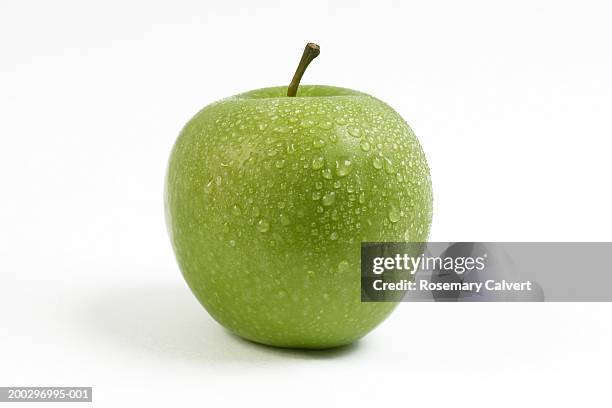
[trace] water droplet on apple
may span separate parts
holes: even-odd
[[[312,200],[316,201],[320,199],[321,199],[321,192],[319,191],[314,191],[312,194]]]
[[[336,232],[332,232],[330,236],[330,240],[334,241],[338,239],[338,233]]]
[[[319,124],[319,127],[322,129],[328,130],[332,128],[333,124],[329,121],[324,121]]]
[[[352,136],[358,138],[361,136],[361,131],[359,128],[352,126],[351,125],[348,129],[348,133]]]
[[[392,205],[389,210],[388,217],[391,222],[394,223],[398,222],[400,219],[400,212],[398,208],[396,206]]]
[[[383,165],[382,160],[378,157],[374,157],[374,158],[372,163],[374,168],[378,170],[382,169]]]
[[[301,126],[305,128],[311,127],[315,125],[316,124],[314,120],[310,119],[305,119],[301,121],[300,126]]]
[[[318,138],[313,141],[313,146],[316,148],[321,148],[325,146],[325,140]]]
[[[268,232],[270,228],[270,224],[266,220],[262,219],[258,221],[257,226],[257,230],[262,233]]]
[[[346,159],[341,159],[337,161],[336,162],[336,173],[339,177],[343,177],[348,175],[351,171],[352,167],[351,168],[352,164],[350,160],[345,158]]]
[[[320,156],[316,157],[312,160],[312,169],[316,170],[321,169],[324,165],[324,157]]]
[[[204,192],[206,193],[210,193],[212,191],[213,187],[213,179],[210,179],[204,187]]]
[[[230,240],[228,243],[230,247],[235,247],[236,245],[236,244],[235,240]]]
[[[289,142],[288,142],[286,146],[286,152],[289,154],[291,154],[296,151],[295,145],[293,143]]]
[[[332,179],[333,177],[331,169],[327,168],[322,170],[322,174],[323,178],[328,179]]]
[[[362,140],[360,144],[360,148],[365,152],[369,151],[371,147],[369,142],[365,140]]]
[[[322,197],[322,205],[324,206],[328,206],[332,205],[335,200],[336,196],[336,192],[332,191],[327,193]]]
[[[385,172],[388,174],[392,174],[394,171],[394,167],[393,162],[389,159],[385,157],[384,160],[384,164]]]
[[[236,216],[240,216],[242,213],[241,207],[236,204],[232,207],[232,214]]]
[[[350,270],[348,261],[344,260],[340,262],[338,266],[338,273],[346,273]]]

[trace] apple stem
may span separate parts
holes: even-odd
[[[308,43],[305,48],[302,56],[294,75],[288,88],[287,95],[289,97],[295,97],[297,93],[298,86],[304,73],[311,61],[315,59],[320,53],[320,46],[314,43]]]

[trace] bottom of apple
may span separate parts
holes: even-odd
[[[353,313],[334,313],[334,308],[330,309],[325,315],[317,315],[311,318],[302,313],[288,314],[270,320],[270,312],[255,313],[248,318],[242,314],[235,315],[235,317],[221,316],[212,307],[205,307],[212,317],[231,334],[249,342],[272,347],[291,349],[314,350],[320,350],[344,347],[356,342],[369,333],[390,315],[399,303],[392,302],[370,303],[358,303],[351,305],[355,308]],[[275,309],[280,310],[281,306]]]
[[[249,338],[248,336],[244,336],[228,330],[231,335],[237,337],[242,341],[246,341],[250,343],[253,343],[259,346],[271,347],[275,348],[297,350],[324,350],[341,349],[353,345],[359,341],[362,336],[357,338],[344,341],[335,342],[299,341],[272,341],[253,338]]]

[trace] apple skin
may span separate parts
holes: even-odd
[[[165,202],[167,226],[179,266],[186,281],[198,300],[220,324],[243,338],[268,345],[295,348],[328,348],[348,344],[368,333],[391,313],[398,303],[361,303],[360,298],[360,242],[365,241],[427,241],[432,215],[432,193],[429,170],[422,148],[406,122],[388,105],[364,93],[344,88],[301,85],[296,97],[285,97],[286,87],[265,88],[248,92],[213,103],[196,114],[182,130],[172,150],[166,179]]]

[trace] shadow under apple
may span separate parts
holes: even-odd
[[[101,292],[89,299],[90,304],[85,309],[86,313],[84,317],[96,336],[102,335],[123,348],[178,359],[183,359],[208,363],[245,363],[282,362],[288,359],[298,359],[302,360],[336,358],[351,354],[359,348],[359,343],[327,350],[301,350],[270,347],[245,340],[229,332],[213,320],[196,300],[186,287],[151,286],[153,287],[127,288]]]

